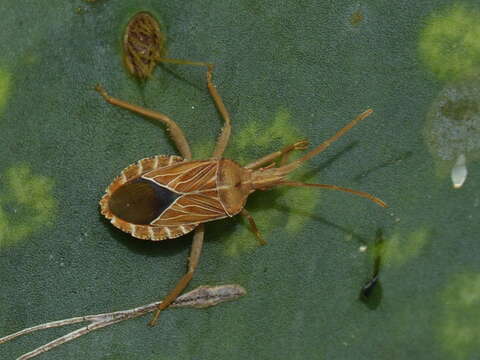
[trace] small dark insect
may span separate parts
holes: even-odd
[[[380,302],[382,295],[382,288],[379,277],[380,270],[382,262],[382,257],[384,249],[384,240],[382,231],[378,230],[376,235],[375,244],[373,249],[374,253],[374,263],[372,276],[362,287],[360,293],[360,300],[366,304],[369,308],[373,309],[377,308]]]
[[[365,283],[361,290],[361,294],[362,300],[367,300],[372,294],[377,284],[379,284],[379,277],[377,272],[370,280]]]
[[[101,212],[117,228],[137,238],[156,241],[176,238],[195,230],[187,273],[180,279],[175,287],[163,300],[150,324],[154,325],[162,309],[167,308],[187,286],[192,277],[199,260],[204,238],[204,223],[234,216],[240,214],[246,217],[251,225],[253,231],[262,244],[265,244],[255,224],[254,220],[244,207],[249,195],[257,190],[267,190],[277,186],[314,187],[343,191],[367,198],[381,206],[387,207],[383,201],[367,193],[333,185],[321,184],[310,184],[287,180],[286,176],[307,161],[330,146],[331,144],[372,113],[371,109],[365,111],[327,140],[300,158],[289,163],[282,160],[277,168],[274,161],[279,158],[286,158],[287,154],[294,150],[304,150],[307,145],[307,141],[300,141],[243,166],[232,160],[222,158],[231,133],[231,123],[229,114],[212,80],[213,65],[207,65],[207,86],[218,110],[225,122],[211,159],[193,161],[189,145],[180,127],[166,115],[133,105],[112,97],[98,84],[96,89],[103,97],[109,103],[157,120],[167,125],[170,134],[182,157],[161,155],[143,159],[129,166],[120,173],[107,188],[100,202]],[[195,65],[204,63],[189,63]]]

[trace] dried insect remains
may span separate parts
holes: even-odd
[[[147,12],[140,12],[133,17],[128,23],[124,33],[123,43],[124,59],[125,64],[129,72],[133,75],[141,79],[148,78],[159,60],[165,54],[165,37],[163,32],[161,32],[159,24],[152,15]]]
[[[165,33],[161,31],[160,23],[149,13],[144,11],[136,14],[128,23],[125,29],[123,37],[123,57],[125,65],[129,73],[140,80],[144,80],[149,78],[158,63],[165,63],[180,64],[200,66],[213,66],[204,62],[197,62],[180,59],[166,58],[166,38]]]
[[[198,264],[204,238],[204,223],[234,216],[240,214],[247,218],[257,238],[264,243],[252,217],[244,207],[249,195],[257,190],[267,190],[277,186],[313,187],[337,190],[351,193],[368,199],[379,205],[387,207],[383,201],[367,193],[333,185],[321,184],[311,184],[286,180],[287,175],[307,161],[330,146],[335,141],[372,113],[371,108],[359,115],[330,138],[297,160],[287,163],[283,159],[277,167],[274,161],[279,158],[285,159],[292,150],[305,150],[306,142],[300,141],[243,166],[232,160],[222,158],[231,133],[231,123],[230,116],[212,80],[213,65],[202,63],[183,61],[182,63],[207,66],[207,87],[217,108],[225,123],[210,159],[193,161],[189,145],[183,132],[177,124],[166,115],[143,108],[112,97],[98,84],[97,91],[111,104],[157,120],[165,124],[181,155],[160,155],[140,160],[124,169],[107,188],[100,202],[101,212],[117,228],[137,238],[156,241],[176,238],[195,230],[187,273],[180,278],[176,286],[163,300],[150,324],[154,325],[162,309],[167,308],[188,285]]]

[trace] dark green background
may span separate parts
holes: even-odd
[[[142,242],[117,231],[99,215],[97,203],[108,183],[126,166],[147,155],[176,153],[162,126],[106,104],[92,88],[100,81],[114,96],[167,113],[183,127],[195,150],[215,141],[222,123],[205,88],[204,69],[171,65],[158,67],[147,84],[139,84],[125,72],[121,57],[121,38],[125,24],[140,9],[154,13],[167,33],[169,56],[216,63],[215,81],[233,118],[234,128],[229,157],[252,160],[285,144],[293,129],[316,145],[370,106],[376,113],[307,166],[311,181],[338,184],[374,193],[392,206],[387,211],[365,200],[337,192],[311,190],[305,204],[293,201],[297,189],[255,194],[246,208],[261,218],[263,210],[272,214],[258,222],[269,244],[261,249],[251,245],[234,252],[225,251],[228,243],[245,232],[245,225],[236,219],[207,224],[203,257],[190,289],[201,284],[239,283],[248,290],[246,298],[206,310],[165,311],[157,328],[148,328],[143,317],[96,332],[45,354],[42,359],[420,359],[475,359],[480,352],[479,217],[478,210],[480,169],[476,163],[469,164],[469,177],[461,190],[453,190],[449,178],[439,174],[423,135],[429,108],[446,82],[435,75],[418,54],[419,36],[431,12],[454,5],[452,1],[236,1],[106,1],[88,2],[4,0],[0,6],[0,75],[9,78],[0,115],[2,194],[9,191],[5,178],[6,171],[24,163],[36,177],[49,177],[56,205],[43,226],[35,226],[29,234],[12,242],[4,227],[0,257],[0,335],[51,320],[129,308],[157,300],[171,288],[184,271],[191,236],[160,243]],[[372,274],[375,236],[381,230],[385,239],[384,265],[381,270],[382,299],[366,304],[358,300],[360,289]],[[271,144],[259,144],[257,136],[251,136],[251,147],[240,146],[235,139],[249,123],[266,130],[280,110],[290,114],[284,137],[272,138]],[[0,359],[11,359],[67,331],[60,329],[35,334],[0,346]],[[289,232],[283,227],[293,213],[300,224]],[[8,205],[3,209],[13,221],[25,221]],[[351,24],[354,12],[363,16],[360,22]],[[359,252],[360,245],[368,246],[367,252]],[[455,338],[461,331],[470,336]]]

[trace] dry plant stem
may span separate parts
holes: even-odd
[[[157,309],[162,302],[158,301],[142,306],[127,310],[100,314],[77,317],[45,323],[22,330],[4,337],[0,338],[0,344],[7,342],[21,336],[40,330],[58,327],[84,322],[90,322],[90,324],[69,333],[41,346],[34,350],[20,356],[17,360],[23,360],[30,359],[60,345],[99,329],[123,321],[139,317],[144,315]],[[188,307],[203,308],[215,305],[225,301],[234,300],[246,294],[245,289],[238,285],[221,285],[219,286],[201,286],[177,298],[170,306],[173,307]]]

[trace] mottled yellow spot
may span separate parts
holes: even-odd
[[[480,11],[461,4],[457,4],[432,13],[426,20],[426,25],[420,34],[419,43],[419,52],[421,57],[425,63],[440,79],[449,80],[465,79],[480,74],[480,24],[478,20],[480,17]]]
[[[272,152],[278,150],[283,146],[293,143],[301,139],[298,129],[291,124],[291,115],[287,110],[282,108],[275,115],[274,120],[269,122],[254,120],[249,121],[235,136],[233,147],[234,151],[228,151],[231,153],[241,152],[240,156],[244,156],[249,149],[254,148]],[[248,161],[246,158],[239,161]]]
[[[22,164],[7,169],[1,177],[0,198],[0,246],[10,245],[29,236],[34,232],[42,228],[52,225],[56,202],[52,196],[53,180],[44,176],[33,174],[28,165]]]
[[[7,102],[8,97],[11,84],[11,74],[7,71],[4,69],[0,68],[0,110],[1,112],[4,108]]]
[[[444,350],[449,353],[451,359],[475,359],[480,352],[480,343],[479,339],[480,331],[480,297],[480,273],[464,273],[455,275],[449,281],[441,296],[442,313],[439,319],[438,334],[441,345]]]
[[[406,263],[410,260],[420,255],[421,252],[428,242],[429,232],[426,228],[421,228],[406,234],[397,233],[385,238],[385,241],[380,249],[378,249],[385,265],[388,266],[400,266]]]
[[[259,191],[249,198],[246,207],[253,217],[261,233],[267,242],[272,241],[269,235],[275,229],[283,229],[292,234],[299,231],[302,227],[311,217],[320,195],[320,191],[309,188],[289,188],[285,187],[263,192]],[[284,108],[278,110],[273,119],[269,121],[253,119],[249,121],[233,135],[225,156],[234,160],[244,165],[262,156],[278,150],[297,141],[305,138],[292,123],[291,114]],[[250,229],[249,223],[245,220],[244,225],[226,239],[225,251],[227,255],[233,256],[256,249],[260,244]],[[198,144],[193,147],[194,158],[198,159],[209,157],[212,152],[213,148],[204,144]],[[299,168],[290,178],[303,181],[314,180],[307,178],[307,169]],[[299,155],[300,151],[294,151],[289,158],[293,159]]]

